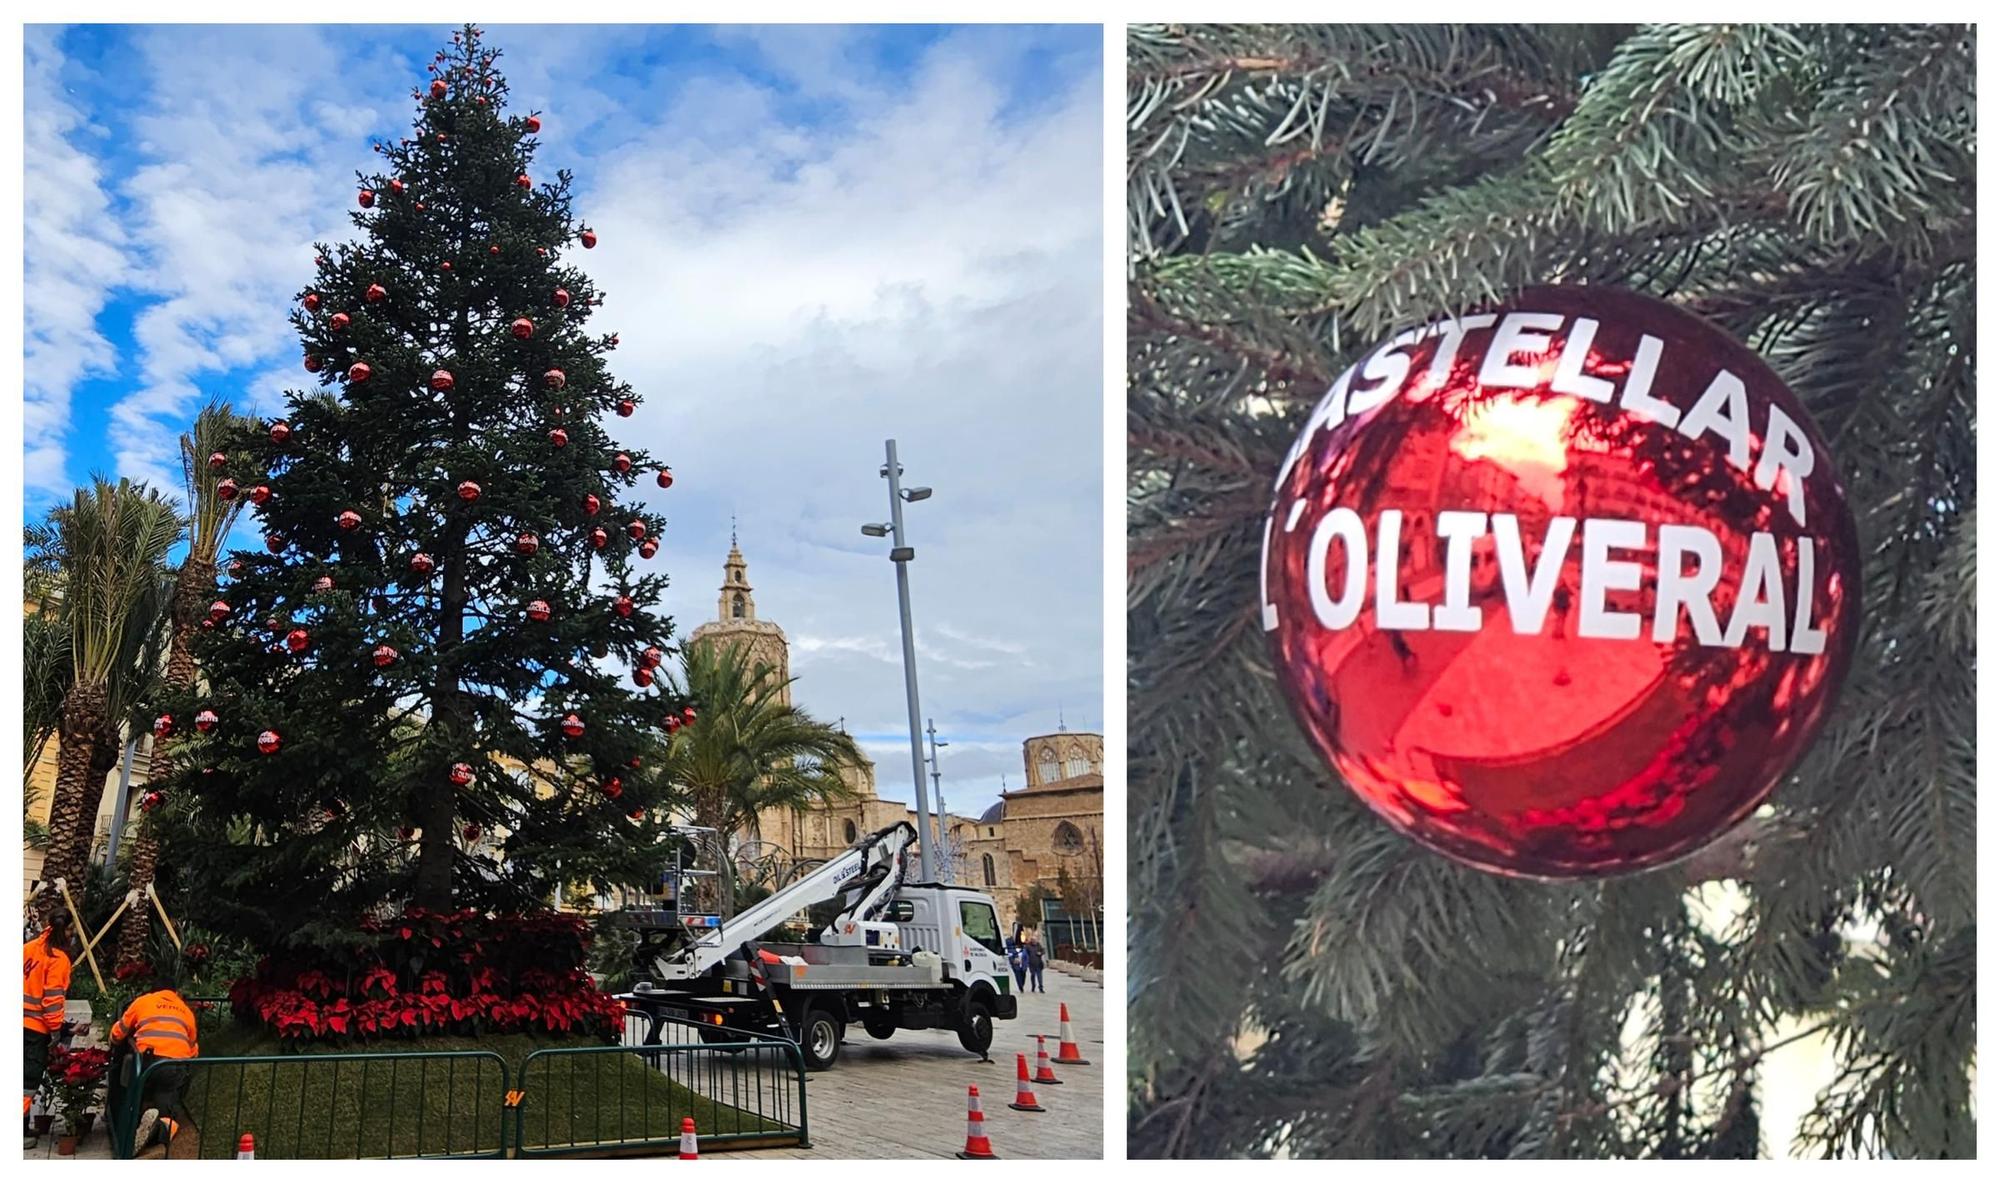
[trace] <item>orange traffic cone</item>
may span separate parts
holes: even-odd
[[[236,1153],[236,1160],[255,1160],[255,1142],[253,1134],[246,1132],[240,1136]]]
[[[1017,1099],[1009,1104],[1009,1108],[1024,1111],[1041,1112],[1046,1110],[1038,1102],[1032,1090],[1030,1077],[1025,1054],[1017,1053]]]
[[[1046,1037],[1038,1034],[1036,1038],[1037,1042],[1036,1073],[1033,1079],[1035,1084],[1062,1084],[1061,1080],[1054,1075],[1046,1048]]]
[[[1068,1065],[1086,1065],[1091,1063],[1082,1057],[1075,1040],[1067,1005],[1059,1003],[1060,1039],[1058,1051],[1053,1062]]]
[[[965,1148],[956,1155],[961,1159],[996,1159],[1000,1157],[993,1150],[983,1128],[983,1118],[978,1087],[974,1085],[968,1087],[968,1127]]]
[[[682,1119],[678,1159],[699,1159],[698,1140],[694,1120],[690,1115]]]

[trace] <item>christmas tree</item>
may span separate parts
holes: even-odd
[[[1960,26],[1392,27],[1142,26],[1129,34],[1131,915],[1129,1147],[1137,1155],[1725,1157],[1777,1154],[1970,1156],[1974,1006],[1974,33]],[[1556,884],[1506,879],[1459,865],[1400,836],[1365,808],[1305,743],[1280,690],[1258,616],[1259,555],[1272,480],[1304,420],[1342,370],[1391,333],[1546,283],[1613,285],[1659,296],[1711,319],[1765,357],[1808,407],[1838,458],[1861,532],[1866,609],[1853,668],[1827,731],[1761,812],[1691,859],[1640,875]],[[1824,1040],[1832,1063],[1798,1128],[1760,1123],[1773,1091],[1770,1056],[1796,1039]]]
[[[376,146],[382,163],[348,194],[356,236],[318,249],[315,272],[291,315],[314,388],[289,393],[287,413],[215,457],[219,496],[246,499],[261,548],[234,552],[196,648],[198,686],[162,704],[158,733],[174,757],[154,809],[164,849],[160,874],[199,923],[269,950],[323,943],[396,909],[534,911],[563,884],[627,885],[652,880],[666,788],[645,765],[664,715],[686,708],[645,690],[668,649],[672,623],[653,612],[666,576],[644,571],[666,523],[635,496],[639,480],[672,483],[664,466],[606,430],[638,400],[606,367],[618,336],[591,328],[601,295],[577,262],[597,237],[573,215],[570,174],[535,175],[540,116],[510,114],[496,51],[469,25],[431,62],[409,136]]]

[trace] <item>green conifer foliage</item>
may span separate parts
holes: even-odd
[[[1723,1157],[1768,1154],[1970,1156],[1974,1005],[1974,33],[1964,26],[1174,26],[1137,26],[1129,34],[1130,1099],[1130,1150],[1142,1155]],[[1834,721],[1765,812],[1689,861],[1631,878],[1563,885],[1498,879],[1425,852],[1372,817],[1300,741],[1256,623],[1259,549],[1271,482],[1302,421],[1342,368],[1388,334],[1537,282],[1613,284],[1661,296],[1714,319],[1765,356],[1805,402],[1834,448],[1861,528],[1866,577],[1864,636]],[[1835,1074],[1798,1130],[1762,1121],[1770,1052],[1800,1031],[1830,1042]]]
[[[668,791],[643,759],[670,704],[627,680],[673,632],[653,609],[667,580],[639,554],[666,526],[633,492],[661,463],[609,434],[621,402],[637,398],[606,365],[617,338],[592,327],[601,294],[578,264],[594,238],[572,213],[571,176],[534,173],[539,118],[509,113],[497,53],[468,25],[435,60],[408,138],[379,146],[382,167],[336,197],[354,210],[355,237],[326,246],[292,317],[317,386],[290,393],[282,430],[262,422],[226,460],[262,547],[237,551],[223,564],[222,615],[198,639],[199,685],[168,703],[177,768],[164,794],[162,875],[204,926],[273,948],[350,929],[367,914],[404,907],[527,909],[547,903],[557,883],[640,883],[651,877]],[[202,710],[216,713],[212,731],[195,726]],[[265,731],[280,738],[274,753],[259,750]]]

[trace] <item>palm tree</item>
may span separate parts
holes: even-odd
[[[32,576],[61,581],[61,615],[69,636],[70,683],[63,697],[58,729],[58,769],[49,825],[50,839],[43,877],[81,884],[89,855],[97,805],[102,795],[106,740],[115,751],[120,702],[120,662],[135,660],[135,632],[144,625],[148,601],[156,592],[167,552],[180,532],[180,518],[173,504],[147,487],[122,479],[115,485],[100,477],[87,489],[78,489],[71,504],[52,509],[44,523],[27,530],[27,556]]]
[[[787,700],[788,679],[781,679],[765,664],[754,662],[747,646],[693,646],[683,650],[679,680],[670,679],[669,692],[699,704],[696,720],[670,736],[664,763],[668,780],[688,795],[695,825],[715,828],[726,853],[730,836],[753,826],[759,810],[777,807],[800,809],[853,796],[839,769],[860,765],[866,759],[847,733],[812,718]],[[722,907],[733,912],[734,872],[727,857],[722,860]]]
[[[188,511],[188,550],[173,581],[170,602],[170,628],[163,690],[176,691],[192,687],[197,673],[191,644],[215,595],[219,552],[241,509],[242,501],[222,498],[217,491],[221,476],[207,464],[207,456],[229,450],[233,438],[249,425],[224,402],[211,402],[198,413],[191,431],[181,436],[184,488]],[[158,838],[142,819],[132,850],[128,876],[132,889],[142,891],[152,882],[159,855]],[[121,927],[116,960],[121,965],[143,960],[149,934],[150,910],[135,908],[128,911]],[[155,741],[150,753],[146,778],[147,784],[163,783],[172,771],[168,745]]]

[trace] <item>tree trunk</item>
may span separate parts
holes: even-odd
[[[59,740],[58,768],[49,821],[50,837],[42,875],[48,884],[59,878],[66,880],[74,897],[79,897],[84,883],[97,807],[102,797],[104,773],[97,760],[101,732],[107,707],[106,688],[100,683],[76,683],[65,697]]]
[[[176,580],[171,610],[172,627],[164,687],[170,692],[183,690],[195,684],[196,665],[191,646],[215,587],[215,565],[213,561],[190,556],[183,564]],[[116,964],[123,965],[144,960],[150,933],[151,905],[128,908],[120,926]],[[132,852],[128,875],[130,889],[143,892],[153,880],[159,857],[159,843],[149,824],[142,816]],[[145,783],[150,787],[168,780],[172,772],[169,745],[155,738],[148,760]]]
[[[418,825],[422,827],[414,901],[419,907],[434,911],[448,911],[453,905],[453,872],[456,850],[456,797],[450,782],[445,777],[419,778],[413,812]],[[432,694],[435,717],[429,726],[447,728],[448,733],[463,735],[465,710],[453,656],[463,638],[463,619],[467,604],[465,540],[469,526],[462,523],[443,546],[437,681]]]

